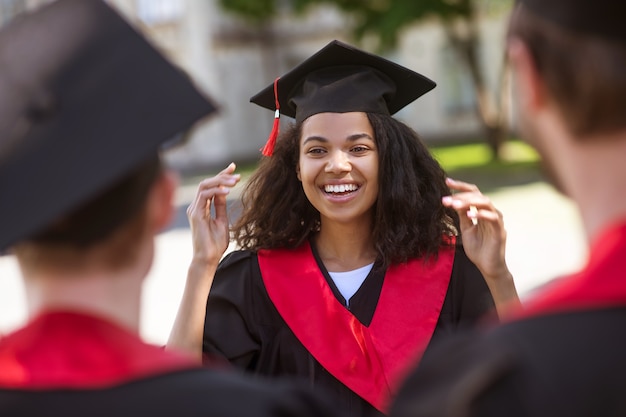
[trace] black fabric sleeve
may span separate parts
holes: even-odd
[[[235,251],[227,255],[220,264],[216,273],[207,303],[203,342],[203,352],[207,361],[211,361],[217,358],[225,359],[239,368],[245,369],[250,367],[254,361],[260,348],[260,340],[254,326],[250,325],[255,303],[252,278],[251,274],[255,273],[256,255],[248,251]]]
[[[436,329],[429,344],[429,348],[448,336],[453,335],[463,329],[475,327],[484,320],[493,321],[497,319],[494,300],[482,275],[478,269],[467,257],[462,246],[458,244],[456,250],[455,257],[449,285],[445,300],[438,320]]]
[[[460,244],[456,249],[455,258],[448,293],[443,309],[445,313],[451,315],[452,320],[460,325],[458,327],[471,327],[487,314],[495,312],[495,303],[490,291],[484,278],[476,266],[468,259],[462,246]]]

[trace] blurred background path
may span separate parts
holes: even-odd
[[[586,253],[585,243],[577,213],[570,201],[558,194],[548,185],[541,181],[534,181],[529,183],[496,188],[485,192],[503,213],[508,234],[507,249],[507,262],[515,277],[517,287],[522,297],[527,297],[533,289],[555,277],[573,271],[581,266],[585,259]],[[177,198],[178,214],[171,227],[158,237],[155,264],[145,284],[141,333],[149,341],[159,344],[166,342],[183,289],[188,263],[191,257],[191,238],[185,214],[186,207],[195,194],[196,184],[180,186]],[[23,322],[26,316],[26,310],[23,301],[23,293],[15,260],[10,256],[0,257],[0,333],[5,333]],[[232,195],[235,200],[241,188],[239,185]]]

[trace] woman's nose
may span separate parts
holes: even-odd
[[[349,158],[343,151],[338,150],[330,154],[329,159],[326,165],[326,172],[345,172],[351,170],[351,166]]]

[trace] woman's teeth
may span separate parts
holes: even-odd
[[[342,184],[340,185],[325,185],[324,187],[324,191],[328,193],[342,193],[356,191],[359,187],[355,184]]]

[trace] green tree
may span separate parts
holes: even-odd
[[[479,54],[481,42],[479,34],[479,18],[482,13],[497,13],[507,11],[511,6],[512,0],[220,0],[222,7],[259,24],[262,28],[276,15],[287,8],[297,13],[305,12],[309,7],[322,4],[332,4],[351,17],[350,21],[354,23],[352,34],[357,41],[367,37],[377,39],[379,52],[383,52],[396,46],[399,38],[407,28],[427,19],[437,19],[443,26],[449,43],[471,76],[475,92],[477,114],[484,128],[486,140],[492,150],[494,158],[498,158],[501,146],[507,134],[505,101],[503,99],[505,76],[505,63],[503,54],[503,69],[498,91],[490,91],[484,72],[480,65]]]

